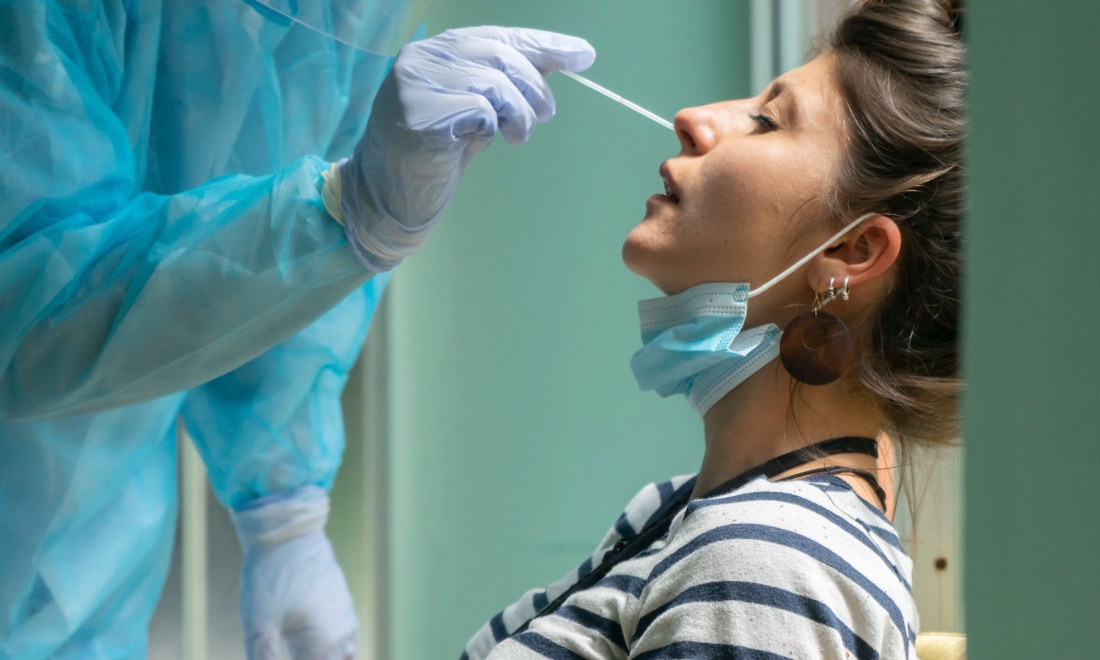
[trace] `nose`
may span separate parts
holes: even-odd
[[[708,150],[714,145],[713,130],[708,126],[706,106],[681,109],[674,117],[674,128],[682,147],[682,151],[686,154],[699,154]]]
[[[701,154],[711,150],[724,133],[736,128],[737,107],[741,102],[736,100],[682,109],[674,117],[674,128],[682,146],[682,152],[686,154]]]

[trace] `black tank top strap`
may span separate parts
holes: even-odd
[[[877,441],[871,438],[847,436],[827,440],[780,455],[725,482],[705,493],[702,497],[712,497],[734,491],[761,475],[770,478],[809,462],[833,455],[851,453],[867,455],[877,459],[878,455]]]
[[[822,466],[784,477],[781,481],[788,481],[824,473],[834,475],[842,473],[851,473],[865,480],[873,489],[880,501],[884,512],[887,510],[887,498],[886,493],[879,483],[876,476],[869,471],[861,469],[842,466]]]

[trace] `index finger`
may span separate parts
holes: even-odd
[[[594,48],[584,39],[559,33],[525,28],[508,28],[493,26],[482,26],[452,30],[456,33],[470,36],[496,40],[511,46],[529,60],[541,74],[545,75],[551,72],[565,70],[575,72],[583,71],[592,65],[596,56]]]

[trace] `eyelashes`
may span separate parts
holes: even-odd
[[[750,119],[765,128],[770,130],[778,127],[777,123],[774,120],[767,116],[762,114],[749,114]]]

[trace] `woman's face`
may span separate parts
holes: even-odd
[[[682,147],[680,155],[661,164],[661,174],[671,195],[655,195],[648,200],[645,219],[630,232],[622,249],[625,264],[669,295],[705,282],[747,282],[757,287],[827,240],[836,228],[824,221],[822,197],[841,158],[845,136],[844,103],[833,79],[833,56],[826,54],[778,78],[757,97],[680,110],[674,122]],[[788,295],[804,295],[808,287],[804,277],[798,290],[786,280]]]

